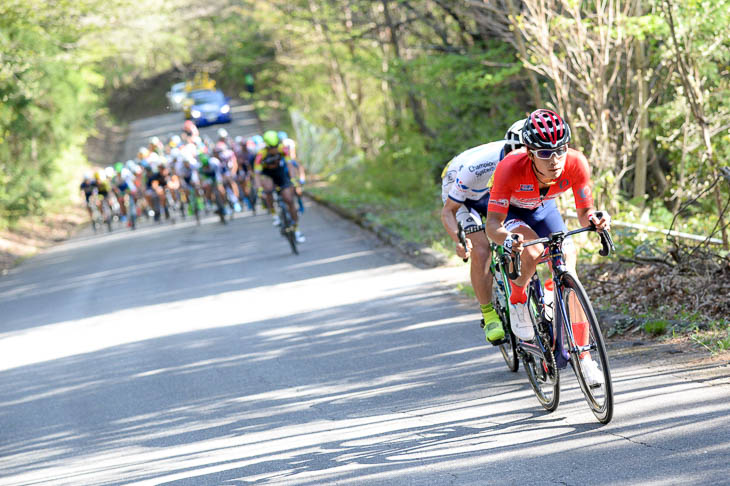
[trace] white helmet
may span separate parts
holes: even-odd
[[[522,139],[522,129],[526,120],[527,119],[522,119],[513,123],[507,131],[504,137],[506,143],[504,146],[504,150],[505,156],[512,151],[520,148],[524,146]]]
[[[110,166],[109,166],[104,169],[105,174],[108,179],[112,179],[114,178],[116,174],[114,168]]]
[[[223,128],[219,128],[217,131],[217,135],[219,139],[224,139],[228,137],[228,132]]]

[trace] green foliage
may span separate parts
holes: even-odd
[[[56,193],[59,186],[53,183],[53,177],[59,170],[59,155],[84,142],[74,135],[87,131],[99,100],[94,91],[99,85],[99,78],[88,68],[79,64],[74,57],[74,43],[78,42],[82,32],[80,27],[68,15],[81,15],[90,7],[90,3],[61,3],[53,13],[35,9],[33,4],[6,1],[0,8],[0,50],[3,62],[0,71],[0,187],[0,225],[4,225],[24,215],[43,212],[46,200]]]
[[[716,354],[721,352],[730,350],[730,321],[725,320],[713,323],[708,329],[704,330],[697,329],[690,334],[690,339],[705,348],[713,354]]]
[[[645,331],[651,334],[656,336],[664,334],[669,326],[669,322],[665,319],[658,319],[654,320],[648,320],[643,326]]]

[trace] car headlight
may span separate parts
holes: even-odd
[[[227,103],[226,105],[223,105],[220,110],[221,113],[224,114],[228,113],[230,111],[230,107]]]
[[[201,116],[201,112],[193,109],[192,111],[191,109],[191,116],[194,118],[199,118]]]

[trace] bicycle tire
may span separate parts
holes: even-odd
[[[105,198],[102,203],[103,217],[104,222],[107,227],[109,233],[113,231],[112,221],[113,217],[111,208],[108,201]]]
[[[173,197],[170,189],[166,187],[165,192],[165,205],[166,217],[169,218],[171,224],[176,224],[176,217],[175,215],[177,211],[177,204]]]
[[[201,225],[200,205],[198,197],[200,197],[197,193],[196,189],[192,188],[191,193],[190,204],[192,205],[195,219],[197,225]],[[204,199],[200,199],[201,201]]]
[[[295,255],[299,254],[297,246],[295,230],[293,220],[284,202],[283,201],[279,203],[280,205],[280,217],[282,232],[285,237],[289,243],[292,251]]]
[[[217,188],[213,188],[214,193],[215,197],[215,201],[217,210],[217,214],[219,215],[220,222],[225,225],[227,224],[223,203],[223,198]]]
[[[509,370],[513,372],[517,372],[519,368],[519,359],[517,351],[517,343],[514,335],[511,330],[508,314],[507,303],[507,295],[502,286],[504,282],[496,278],[498,277],[493,276],[492,304],[499,317],[505,332],[505,342],[498,346],[501,353]]]
[[[129,194],[129,201],[127,207],[127,211],[130,223],[131,230],[135,230],[136,228],[137,212],[136,203],[132,194]]]
[[[544,325],[542,331],[540,324],[541,315],[537,298],[530,285],[527,304],[530,311],[529,313],[535,329],[534,343],[542,350],[542,358],[538,358],[527,352],[523,357],[523,365],[529,381],[538,400],[545,410],[551,412],[557,409],[560,399],[560,374],[554,356],[550,336],[544,334]]]
[[[614,407],[614,398],[610,366],[604,340],[595,313],[585,290],[577,277],[570,272],[563,274],[561,281],[563,288],[563,304],[569,321],[563,323],[564,340],[568,340],[568,328],[571,324],[570,307],[570,296],[574,295],[588,321],[589,327],[589,342],[591,357],[597,364],[603,375],[604,384],[591,387],[586,382],[580,363],[580,352],[570,352],[570,361],[584,396],[595,417],[603,424],[609,423],[613,417]]]

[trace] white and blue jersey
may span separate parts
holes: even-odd
[[[503,158],[505,141],[497,141],[478,146],[467,150],[453,158],[444,170],[442,177],[442,199],[444,203],[447,198],[463,204],[468,200],[477,201],[487,194],[492,177],[499,161]]]
[[[454,157],[447,165],[442,173],[442,200],[445,204],[448,198],[462,205],[456,213],[457,221],[461,222],[464,227],[481,224],[481,215],[486,215],[486,210],[489,198],[489,190],[493,175],[499,162],[504,158],[504,147],[507,142],[503,140],[480,145],[467,150]]]

